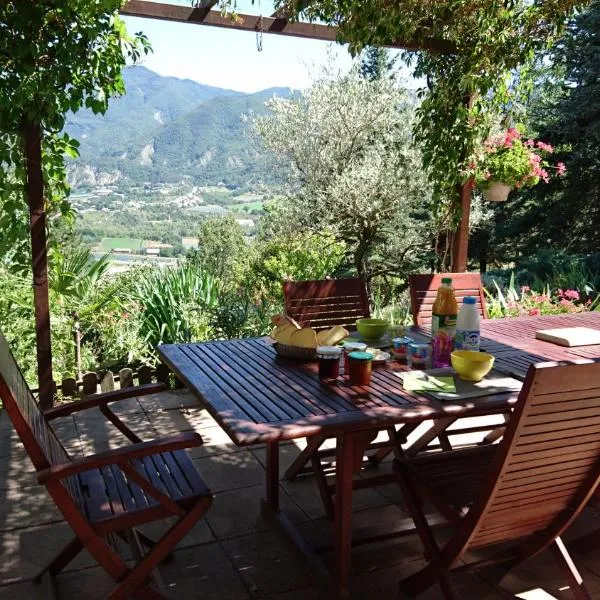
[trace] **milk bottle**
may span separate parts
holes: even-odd
[[[476,298],[468,296],[463,299],[463,304],[458,315],[456,327],[455,344],[455,349],[460,350],[466,350],[479,351],[480,343],[480,316],[476,304]]]

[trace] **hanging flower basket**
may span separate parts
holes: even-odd
[[[506,201],[510,192],[512,191],[513,187],[502,182],[493,182],[490,186],[482,190],[483,195],[486,200],[496,202],[502,202]]]
[[[506,201],[511,190],[531,187],[537,185],[541,181],[548,183],[554,170],[559,177],[565,176],[566,169],[564,163],[558,162],[555,166],[550,164],[545,157],[553,153],[554,149],[551,145],[539,140],[525,139],[522,132],[523,126],[510,128],[503,132],[488,138],[474,154],[465,172],[466,178],[472,177],[486,200],[494,202],[502,202]]]

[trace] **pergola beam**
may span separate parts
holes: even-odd
[[[322,24],[290,21],[286,18],[276,17],[263,17],[255,15],[241,14],[236,14],[235,18],[222,15],[219,11],[211,10],[209,6],[212,0],[208,0],[197,7],[191,7],[141,0],[131,0],[119,11],[123,15],[202,25],[218,27],[236,30],[268,33],[328,41],[342,41],[337,28]],[[453,53],[453,45],[444,40],[430,39],[415,41],[402,41],[391,43],[389,47],[408,50],[426,50],[439,53]]]

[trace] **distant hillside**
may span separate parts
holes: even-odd
[[[290,89],[275,88],[248,95],[239,92],[202,85],[193,81],[161,76],[141,66],[126,68],[124,75],[127,92],[125,96],[112,100],[106,115],[100,116],[84,111],[68,116],[66,130],[81,142],[80,158],[70,166],[70,178],[74,187],[101,185],[117,182],[123,186],[150,182],[155,184],[188,181],[196,185],[214,185],[220,182],[232,187],[256,183],[277,183],[277,175],[269,157],[262,154],[249,142],[242,116],[251,112],[260,113],[265,111],[264,102],[274,95],[289,97]]]

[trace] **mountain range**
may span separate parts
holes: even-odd
[[[95,115],[87,109],[68,116],[65,130],[80,142],[80,157],[69,165],[69,177],[74,188],[119,182],[120,186],[131,185],[189,182],[195,185],[214,185],[222,183],[231,188],[263,183],[277,183],[277,173],[270,156],[260,151],[259,146],[249,138],[243,116],[252,113],[261,114],[266,111],[265,102],[273,96],[288,97],[291,92],[289,88],[271,88],[252,94],[208,86],[194,81],[162,76],[142,66],[135,66],[124,69],[126,95],[111,100],[106,115]]]

